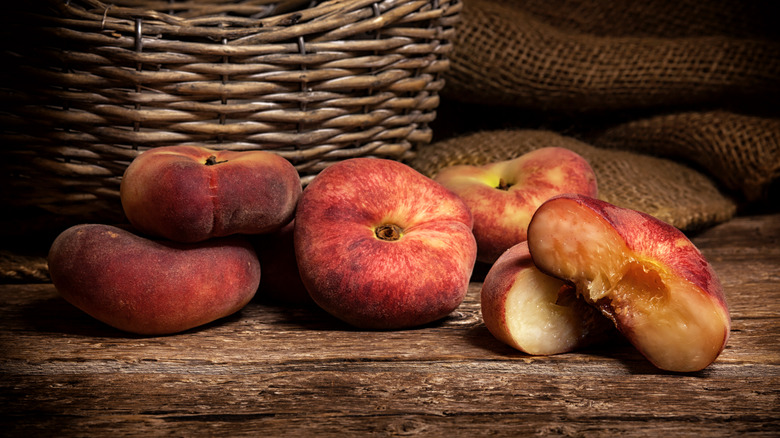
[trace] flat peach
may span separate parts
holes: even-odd
[[[237,312],[253,298],[260,281],[260,266],[253,248],[244,238],[228,237],[195,244],[186,244],[148,239],[121,228],[99,224],[85,224],[72,227],[62,232],[55,240],[50,248],[48,260],[50,275],[54,286],[64,299],[91,316],[120,330],[145,335],[155,335],[176,333],[208,323]]]
[[[275,231],[291,221],[302,189],[299,175],[290,162],[278,155],[265,151],[220,151],[194,146],[171,146],[152,149],[144,152],[134,159],[125,171],[120,187],[120,197],[126,217],[141,232],[179,242],[189,243],[237,234],[259,234]]]
[[[485,263],[493,263],[504,251],[527,238],[527,227],[536,208],[549,198],[564,193],[577,193],[595,197],[597,193],[596,176],[588,162],[576,153],[565,148],[549,147],[535,150],[512,160],[497,162],[481,166],[458,165],[442,169],[435,177],[437,181],[461,197],[471,210],[474,220],[473,230],[478,246],[478,260]]]

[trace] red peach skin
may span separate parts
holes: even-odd
[[[267,151],[219,151],[193,146],[170,146],[148,150],[134,159],[125,171],[120,187],[120,197],[126,217],[141,232],[179,242],[190,243],[237,234],[260,234],[275,231],[291,221],[302,190],[299,175],[291,163],[282,157]]]
[[[422,325],[445,317],[461,304],[467,291],[476,256],[476,243],[471,231],[472,223],[470,212],[462,200],[440,185],[400,162],[374,158],[353,158],[333,165],[321,172],[305,189],[298,206],[294,230],[295,250],[303,283],[316,303],[334,316],[356,327],[372,329],[399,329]]]
[[[474,223],[473,230],[478,246],[478,261],[492,264],[504,251],[527,238],[527,227],[536,209],[546,200],[553,196],[565,193],[576,193],[597,197],[596,175],[586,160],[572,150],[556,147],[545,147],[526,153],[515,159],[478,166],[460,165],[444,168],[435,176],[435,180],[454,192],[462,198],[472,212]]]
[[[245,239],[234,237],[215,239],[203,243],[187,244],[151,240],[117,227],[95,224],[85,224],[68,228],[56,238],[50,249],[48,260],[52,282],[63,298],[92,317],[121,330],[133,333],[148,335],[172,334],[202,325],[237,312],[253,298],[260,281],[260,266],[253,248]]]

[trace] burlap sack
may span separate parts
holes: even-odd
[[[444,95],[457,100],[528,108],[571,112],[712,104],[733,98],[745,99],[750,97],[767,102],[780,97],[780,40],[764,36],[777,34],[776,30],[760,31],[763,27],[739,14],[728,20],[722,12],[744,7],[743,1],[729,7],[705,2],[682,1],[618,2],[589,2],[489,0],[464,0],[464,7],[458,28]],[[773,21],[764,17],[765,29],[778,28]],[[742,31],[742,35],[726,34],[730,25]],[[684,32],[685,19],[696,24]],[[752,6],[753,11],[766,3],[761,2]],[[749,17],[760,16],[760,9]]]
[[[780,28],[776,24],[776,19],[780,14],[780,3],[774,0],[753,0],[746,2],[727,0],[655,0],[614,2],[599,0],[522,0],[492,0],[497,3],[515,7],[520,7],[534,18],[563,30],[589,34],[597,36],[620,36],[643,37],[651,36],[669,38],[712,36],[727,36],[733,38],[749,38],[770,39],[780,37]]]
[[[765,118],[731,113],[723,111],[711,111],[663,115],[617,125],[596,136],[591,142],[597,146],[631,150],[668,157],[697,165],[728,189],[741,194],[747,201],[754,201],[764,197],[769,186],[780,174],[780,119]]]
[[[599,198],[616,205],[645,212],[684,230],[692,231],[730,219],[736,213],[736,204],[730,199],[721,194],[713,182],[701,173],[671,160],[618,150],[600,149],[573,138],[548,131],[532,130],[500,130],[496,131],[485,131],[441,141],[422,149],[410,165],[425,175],[432,177],[441,169],[447,166],[459,164],[478,165],[515,158],[534,149],[554,146],[567,148],[583,156],[592,166],[597,176]]]
[[[780,1],[735,2],[724,0],[651,0],[643,2],[605,2],[597,0],[465,0],[443,96],[452,101],[507,108],[546,115],[551,120],[564,114],[573,120],[571,132],[598,147],[628,150],[681,161],[703,172],[742,201],[759,201],[778,177],[780,164],[780,29],[775,18],[780,16]],[[736,108],[745,116],[721,109]],[[582,126],[595,121],[599,126]],[[541,127],[517,124],[522,128]]]

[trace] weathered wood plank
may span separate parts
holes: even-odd
[[[256,300],[238,314],[196,330],[174,336],[152,337],[127,336],[90,318],[60,299],[52,285],[0,285],[0,425],[4,435],[102,436],[107,435],[239,436],[376,435],[551,435],[690,436],[780,436],[780,214],[736,219],[694,237],[694,242],[712,262],[723,283],[734,321],[729,344],[718,360],[704,371],[688,375],[659,372],[622,339],[586,351],[549,357],[531,357],[498,343],[484,327],[479,310],[479,281],[473,282],[464,305],[443,321],[412,331],[368,332],[350,329],[317,309],[293,309],[270,306]]]
[[[364,433],[389,420],[411,418],[426,424],[431,418],[450,419],[450,424],[438,424],[441,432],[469,426],[462,420],[494,417],[496,425],[508,433],[511,422],[526,421],[535,432],[553,426],[569,427],[575,425],[599,428],[606,422],[623,433],[639,425],[669,427],[686,421],[695,429],[711,428],[725,432],[735,424],[758,429],[774,424],[777,428],[777,392],[765,389],[768,385],[777,388],[780,378],[753,377],[738,384],[732,378],[718,379],[687,376],[645,376],[627,381],[595,373],[580,375],[574,373],[544,374],[498,372],[450,366],[413,364],[396,368],[375,370],[365,366],[343,365],[341,370],[267,372],[262,369],[246,374],[138,374],[129,379],[127,375],[85,373],[68,375],[28,376],[18,381],[36,395],[32,398],[20,393],[16,403],[31,402],[35,412],[42,414],[37,423],[52,426],[73,422],[75,427],[91,425],[106,430],[130,418],[149,429],[183,427],[192,431],[215,425],[228,429],[232,423],[237,431],[248,425],[266,424],[276,432],[303,432],[309,425],[326,428],[329,423],[347,426]],[[285,423],[295,417],[306,419],[291,431]]]

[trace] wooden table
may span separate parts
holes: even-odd
[[[715,364],[696,374],[663,373],[653,367],[624,341],[586,351],[549,357],[531,357],[496,342],[480,320],[478,280],[472,283],[465,303],[446,320],[420,329],[392,332],[368,332],[352,330],[318,310],[273,307],[255,301],[235,316],[187,333],[163,337],[131,337],[92,320],[59,297],[51,284],[0,284],[1,409],[0,435],[7,436],[314,436],[478,436],[482,435],[647,436],[780,436],[780,213],[737,218],[694,237],[694,241],[719,272],[731,309],[733,326],[729,343]]]

